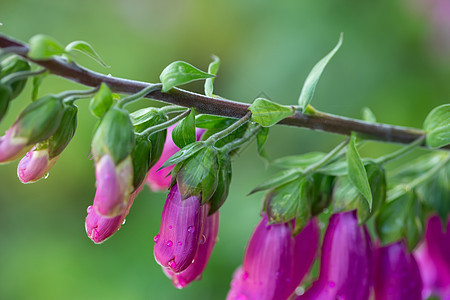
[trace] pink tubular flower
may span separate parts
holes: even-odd
[[[182,289],[195,280],[200,280],[203,272],[208,262],[210,256],[214,247],[217,237],[219,226],[219,212],[217,211],[212,215],[205,218],[203,234],[201,238],[199,247],[196,254],[193,262],[185,270],[180,273],[176,274],[169,270],[170,269],[163,268],[163,270],[166,274],[172,281],[175,287]]]
[[[423,294],[424,298],[428,297],[432,294],[437,295],[446,300],[450,298],[450,222],[447,222],[447,226],[444,234],[441,221],[436,214],[428,219],[425,237],[425,241],[415,254],[419,267],[423,282]]]
[[[17,171],[18,176],[22,183],[31,183],[36,181],[40,179],[46,175],[56,162],[59,157],[59,155],[51,159],[49,157],[48,149],[37,150],[33,149],[24,156],[19,163]]]
[[[129,212],[134,200],[143,188],[143,184],[129,196],[126,211],[121,215],[114,217],[110,218],[101,216],[96,213],[92,206],[88,206],[87,212],[88,214],[86,218],[85,225],[86,232],[88,236],[94,243],[99,244],[103,242],[110,237],[117,231],[119,230]]]
[[[154,253],[156,261],[163,267],[170,268],[172,272],[179,273],[185,270],[191,264],[195,257],[202,237],[204,220],[207,213],[207,205],[201,206],[201,198],[195,196],[189,197],[183,200],[176,184],[170,190],[163,210],[161,220],[160,230],[154,239],[155,242]]]
[[[174,125],[167,128],[167,138],[160,158],[156,164],[151,168],[148,178],[148,183],[150,187],[153,191],[159,191],[168,189],[170,185],[171,179],[169,175],[174,166],[170,166],[159,170],[159,169],[164,163],[164,162],[179,150],[180,150],[175,144],[172,139],[172,132],[176,125]],[[197,137],[198,141],[206,130],[197,128],[196,131]]]
[[[254,232],[247,247],[244,259],[243,266],[238,268],[235,272],[231,284],[231,288],[227,296],[227,300],[255,299],[266,300],[285,300],[293,293],[313,263],[317,250],[319,238],[319,231],[316,220],[311,221],[296,237],[292,237],[291,223],[268,225],[268,221],[267,216],[264,216]]]
[[[342,213],[334,214],[330,219],[324,238],[322,248],[320,272],[319,278],[305,294],[298,297],[295,299],[307,300],[311,299],[330,300],[340,299],[353,300],[362,300],[369,299],[369,295],[372,284],[373,254],[372,246],[369,234],[367,230],[364,226],[358,226],[356,211],[352,211]]]
[[[28,139],[23,137],[19,137],[15,136],[15,132],[17,131],[14,126],[7,130],[4,136],[0,137],[0,163],[12,161],[24,155],[32,146],[28,146]]]
[[[109,154],[104,154],[100,159],[96,165],[96,180],[97,188],[93,206],[97,214],[104,217],[114,217],[122,215],[126,210],[129,196],[133,189],[133,168],[131,159],[129,156],[117,165],[115,165],[113,160]]]
[[[375,276],[374,280],[375,294],[375,299],[392,300],[403,299],[414,300],[418,300],[422,299],[421,295],[422,289],[422,283],[419,270],[417,264],[413,255],[409,253],[403,241],[401,241],[382,247],[375,249]]]

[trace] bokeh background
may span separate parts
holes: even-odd
[[[381,122],[420,128],[427,113],[436,106],[450,101],[450,17],[446,0],[363,1],[349,0],[281,1],[231,0],[227,1],[147,0],[85,0],[73,1],[39,0],[1,0],[0,5],[0,32],[24,41],[38,33],[50,34],[64,44],[77,40],[89,41],[112,68],[104,69],[88,59],[80,58],[82,64],[98,71],[132,79],[156,82],[162,69],[172,61],[184,60],[206,70],[212,53],[217,55],[223,60],[215,85],[215,92],[224,97],[249,103],[262,93],[273,100],[285,104],[295,104],[306,76],[313,65],[336,45],[340,32],[344,32],[344,44],[325,71],[316,91],[313,105],[319,110],[359,118],[363,107],[370,107]],[[259,218],[262,195],[245,196],[252,188],[276,170],[271,167],[267,168],[257,156],[253,145],[234,158],[233,180],[228,200],[221,210],[221,224],[219,239],[202,280],[181,291],[174,288],[155,262],[153,255],[153,237],[158,231],[161,213],[166,193],[152,193],[146,188],[135,202],[124,226],[115,236],[101,245],[94,245],[85,233],[84,222],[87,206],[91,204],[95,190],[93,162],[88,159],[90,140],[95,119],[89,113],[86,101],[79,101],[79,126],[74,139],[46,179],[34,184],[22,185],[16,177],[16,162],[0,167],[0,299],[225,299],[233,270],[241,263],[247,241]],[[343,138],[331,134],[278,126],[271,130],[267,150],[271,158],[314,151],[327,151]],[[31,90],[29,84],[21,97],[14,101],[7,117],[0,125],[2,135],[29,99]],[[41,95],[80,87],[63,79],[50,77],[42,85]],[[397,147],[380,143],[368,143],[362,151],[365,156],[379,155]],[[185,87],[202,93],[202,83]],[[152,103],[144,100],[141,107]]]

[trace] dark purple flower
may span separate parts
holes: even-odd
[[[292,237],[292,224],[288,223],[268,225],[267,216],[264,216],[252,235],[246,250],[243,266],[238,268],[234,274],[227,300],[254,299],[258,299],[262,300],[269,299],[275,300],[280,299],[286,299],[293,293],[312,264],[318,247],[319,231],[317,224],[315,220],[309,223],[296,238]]]
[[[98,215],[106,217],[114,217],[122,215],[126,211],[129,196],[133,190],[133,168],[131,159],[129,156],[117,165],[116,166],[111,156],[105,153],[96,164],[96,184],[97,188],[93,206]]]
[[[172,281],[175,287],[182,289],[195,280],[200,280],[203,272],[208,262],[216,241],[219,227],[219,213],[218,211],[213,214],[205,218],[203,229],[203,233],[201,238],[199,247],[195,256],[194,260],[185,270],[180,273],[176,274],[169,270],[170,269],[163,268],[163,270],[166,274]]]
[[[201,206],[201,197],[193,196],[189,197],[183,200],[176,183],[170,191],[163,209],[161,220],[160,230],[154,239],[155,242],[154,253],[156,261],[163,267],[170,268],[172,272],[179,273],[185,270],[193,261],[197,252],[203,232],[204,219],[207,213],[207,205]]]
[[[436,214],[428,219],[424,244],[419,248],[415,254],[422,278],[423,282],[423,296],[426,297],[433,293],[446,300],[450,298],[450,222],[447,222],[447,227],[443,229],[441,221]],[[446,230],[444,234],[443,230]]]
[[[330,300],[342,299],[349,300],[364,300],[369,298],[370,289],[372,285],[373,255],[372,245],[369,234],[365,226],[359,226],[356,214],[356,210],[342,213],[334,214],[330,219],[324,238],[322,248],[320,272],[319,278],[305,294],[298,297],[296,299],[307,300],[311,299]]]
[[[417,299],[418,300],[422,299],[421,295],[422,291],[422,283],[419,270],[415,259],[413,255],[409,253],[403,241],[398,241],[398,242],[382,247],[375,249],[375,276],[374,280],[375,294],[375,299],[391,300],[404,299],[413,300]]]

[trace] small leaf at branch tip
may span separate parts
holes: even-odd
[[[30,38],[29,43],[29,50],[28,55],[31,59],[40,60],[47,60],[53,58],[54,56],[61,55],[66,53],[62,45],[58,41],[51,37],[46,35],[38,34]]]
[[[65,47],[65,51],[69,53],[74,52],[80,52],[86,55],[94,60],[101,65],[106,68],[110,68],[110,66],[105,63],[99,55],[90,44],[84,41],[74,41],[70,43]]]
[[[167,66],[162,72],[160,76],[160,80],[163,85],[161,91],[166,92],[174,87],[194,81],[204,79],[215,77],[215,75],[204,72],[193,66],[183,61],[175,61]]]
[[[219,57],[215,55],[212,55],[212,57],[213,61],[209,64],[208,71],[209,74],[216,75],[217,73],[221,62]],[[212,97],[214,96],[213,91],[213,85],[215,77],[211,78],[208,78],[206,79],[204,87],[205,93],[208,97]]]
[[[362,110],[362,116],[363,120],[369,123],[376,123],[376,118],[374,114],[370,108],[366,107],[365,106]]]
[[[423,129],[427,132],[426,139],[426,145],[432,148],[437,148],[442,147],[450,143],[450,104],[445,104],[437,107],[432,110],[427,116],[424,122]]]
[[[274,125],[280,121],[294,114],[295,114],[295,108],[291,106],[287,106],[281,105],[263,98],[257,98],[248,109],[252,112],[251,120],[257,123],[264,127],[270,127]]]
[[[313,67],[305,81],[299,98],[299,105],[304,112],[311,101],[313,97],[316,85],[324,69],[330,60],[339,49],[342,43],[343,39],[343,33],[341,33],[339,40],[337,44],[331,52],[330,52],[324,57]]]

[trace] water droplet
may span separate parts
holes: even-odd
[[[167,246],[170,247],[173,245],[173,242],[170,240],[167,241]]]
[[[182,246],[182,242],[180,240],[177,244],[180,246]]]
[[[244,281],[248,279],[249,275],[247,272],[245,272],[242,274],[242,278]]]
[[[126,222],[126,219],[124,219],[122,223],[123,226]]]
[[[43,179],[47,179],[49,177],[49,173],[46,173],[43,178]]]
[[[330,288],[334,288],[335,286],[335,282],[331,281],[330,282],[329,280],[328,285]]]
[[[195,226],[189,226],[187,230],[189,233],[194,233],[195,231]]]
[[[203,234],[200,240],[200,244],[205,244],[206,240],[206,236]]]
[[[170,224],[169,229],[172,229],[174,227],[171,225]]]
[[[295,289],[295,294],[299,296],[304,294],[305,292],[305,291],[304,287],[300,286]]]
[[[87,207],[87,213],[89,214],[92,210],[93,209],[92,205],[91,205]]]
[[[160,234],[156,234],[158,235],[154,236],[154,239],[153,239],[156,244],[159,240],[160,236]]]
[[[169,267],[173,270],[177,266],[174,260],[174,259],[168,262]]]
[[[329,209],[327,208],[326,207],[323,211],[323,213],[328,214],[329,213]]]

